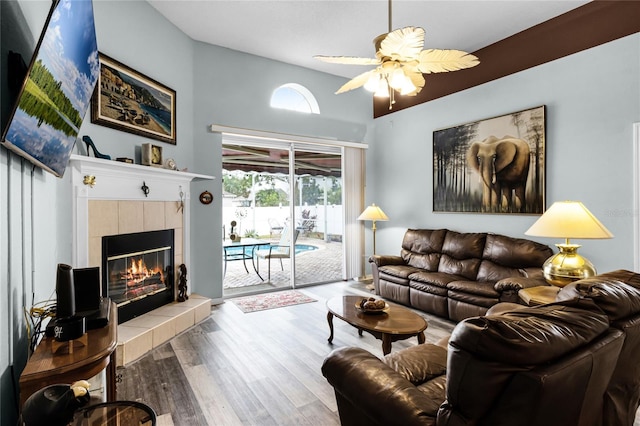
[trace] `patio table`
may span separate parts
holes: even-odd
[[[257,247],[270,244],[268,241],[251,238],[243,238],[239,241],[224,240],[223,244],[224,256],[224,274],[226,276],[227,262],[230,261],[242,260],[245,270],[249,273],[248,269],[246,265],[246,260],[251,260],[253,268],[256,274],[262,279],[256,268],[253,258],[254,251]],[[237,248],[241,249],[241,252],[234,250],[229,250],[233,248]]]

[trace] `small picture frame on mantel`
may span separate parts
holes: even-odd
[[[163,167],[162,147],[160,146],[149,143],[144,143],[146,144],[142,144],[141,157],[141,163],[144,165],[158,167]]]

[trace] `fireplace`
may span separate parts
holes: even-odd
[[[118,322],[122,323],[171,302],[175,300],[174,285],[174,229],[115,235],[102,236],[102,281],[108,297],[118,306]]]

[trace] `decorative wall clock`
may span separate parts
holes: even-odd
[[[213,200],[213,195],[209,191],[205,191],[200,194],[199,199],[201,203],[206,205],[210,204]]]

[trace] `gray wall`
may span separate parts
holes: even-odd
[[[431,213],[431,135],[434,130],[543,104],[547,105],[547,202],[568,198],[582,200],[617,237],[609,241],[585,241],[583,251],[602,271],[620,267],[632,269],[632,123],[639,121],[640,34],[632,36],[481,86],[372,121],[371,98],[361,90],[339,96],[333,95],[344,79],[189,40],[144,1],[94,1],[99,50],[177,91],[177,145],[163,144],[165,157],[172,156],[180,167],[219,178],[213,181],[192,184],[192,267],[188,277],[193,291],[215,298],[222,296],[220,137],[207,131],[210,123],[269,131],[369,142],[366,201],[379,203],[392,220],[378,224],[378,253],[397,253],[402,234],[407,227],[446,227],[463,231],[490,231],[520,236],[536,218],[532,216],[495,215],[435,214]],[[2,426],[16,424],[12,374],[16,380],[26,359],[26,332],[21,309],[53,296],[55,264],[71,260],[71,199],[68,176],[60,180],[38,170],[0,148],[0,417]],[[288,82],[300,83],[316,94],[322,113],[319,117],[269,109],[269,98],[275,87]],[[88,115],[80,133],[90,135],[103,153],[139,158],[139,147],[149,139],[91,124]],[[40,33],[49,1],[19,1],[35,39]],[[197,196],[203,189],[211,190],[217,201],[206,207],[197,202]]]
[[[88,112],[79,135],[89,135],[101,152],[108,154],[113,158],[120,157],[134,158],[140,163],[140,148],[143,143],[151,142],[163,146],[163,158],[174,158],[179,168],[189,167],[191,171],[194,151],[193,144],[193,41],[171,24],[145,1],[127,0],[129,1],[94,1],[94,7],[98,45],[100,52],[153,79],[176,91],[176,133],[177,144],[173,145],[98,125],[92,123]],[[85,154],[85,145],[80,139],[76,147],[78,153]]]
[[[253,56],[246,55],[227,49],[196,42],[194,68],[194,141],[197,148],[194,164],[195,170],[219,177],[213,182],[203,182],[192,184],[194,201],[200,192],[206,189],[214,194],[214,200],[221,200],[221,136],[208,131],[209,125],[214,124],[282,133],[335,138],[350,141],[366,141],[372,132],[367,132],[367,124],[373,123],[371,98],[361,91],[338,96],[333,94],[346,80],[337,77]],[[192,226],[197,230],[199,238],[194,243],[191,255],[193,272],[191,276],[199,293],[214,298],[222,298],[222,278],[221,263],[217,260],[222,258],[222,213],[220,201],[207,206],[192,201]],[[271,94],[279,85],[295,82],[308,88],[316,96],[321,114],[315,115],[269,108]]]
[[[432,213],[433,172],[432,161],[432,131],[546,104],[546,203],[549,207],[554,201],[579,200],[616,236],[612,240],[574,240],[582,246],[580,253],[590,259],[601,272],[620,268],[633,269],[633,218],[638,212],[633,212],[633,150],[632,125],[640,120],[640,34],[631,36],[458,93],[377,119],[374,141],[367,154],[367,201],[379,204],[391,219],[378,224],[377,254],[398,254],[403,234],[407,228],[447,228],[460,231],[487,231],[525,238],[524,233],[539,216],[517,215]],[[545,238],[533,238],[551,246],[562,241]]]

